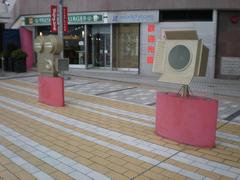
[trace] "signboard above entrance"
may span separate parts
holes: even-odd
[[[92,24],[113,23],[150,23],[159,22],[159,11],[122,11],[120,12],[108,12],[78,13],[69,13],[68,18],[68,23],[69,25],[80,24]],[[34,15],[32,16],[26,16],[24,17],[23,26],[45,26],[50,25],[51,21],[51,19],[50,15]]]
[[[71,24],[80,24],[97,23],[103,23],[103,14],[70,14],[68,17],[68,23]],[[32,16],[24,17],[24,25],[27,26],[39,26],[50,25],[51,21],[51,19],[50,15],[46,15],[40,16],[36,15],[38,16]]]

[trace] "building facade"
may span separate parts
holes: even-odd
[[[77,1],[69,0],[64,2],[64,6],[68,7],[68,21],[69,25],[68,30],[64,35],[64,56],[70,58],[70,67],[79,68],[97,68],[122,71],[134,71],[142,75],[153,76],[152,69],[152,64],[154,60],[155,43],[160,39],[163,34],[164,30],[179,29],[196,30],[199,37],[209,49],[209,58],[206,79],[218,78],[225,79],[240,79],[240,44],[238,40],[240,37],[240,1],[236,0],[204,0],[200,1],[196,0],[161,0],[157,1],[153,0],[127,0],[118,1],[116,0],[94,0],[90,1],[84,0]],[[8,27],[15,28],[23,27],[32,32],[33,38],[39,35],[45,35],[53,33],[50,28],[50,5],[57,5],[58,1],[54,1],[46,0],[42,1],[32,0],[18,0],[15,5],[12,22]]]
[[[0,2],[0,42],[2,42],[3,38],[3,31],[6,23],[8,23],[10,19],[10,14],[8,12],[8,4],[4,2],[6,1],[2,0]],[[0,51],[1,53],[3,46],[2,48],[2,43],[0,43]]]

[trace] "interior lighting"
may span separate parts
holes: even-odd
[[[2,3],[8,6],[10,6],[10,3],[6,0],[2,0]]]

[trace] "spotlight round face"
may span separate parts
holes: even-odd
[[[190,63],[190,52],[188,48],[186,46],[182,45],[177,45],[173,48],[172,48],[169,54],[168,58],[170,66],[175,70],[180,71],[186,68]]]

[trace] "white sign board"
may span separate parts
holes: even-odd
[[[150,23],[159,22],[159,11],[122,11],[120,12],[110,12],[106,13],[107,23]]]
[[[227,75],[240,76],[240,57],[221,57],[221,74],[223,75]]]

